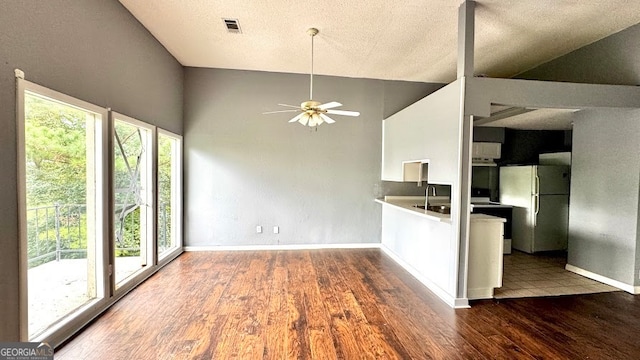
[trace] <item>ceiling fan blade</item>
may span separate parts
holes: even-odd
[[[298,121],[305,113],[301,113],[299,114],[287,122],[292,123]]]
[[[297,112],[301,110],[297,109],[297,110],[292,109],[290,110],[284,110],[274,111],[264,112],[261,114],[271,114],[278,113],[293,112]]]
[[[318,108],[324,110],[336,107],[342,106],[342,104],[338,102],[334,101],[327,103],[318,106]]]
[[[360,113],[355,111],[337,110],[327,110],[327,113],[330,114],[340,115],[349,116],[359,116],[360,114]]]
[[[303,125],[307,125],[308,122],[310,117],[308,113],[305,112],[300,115],[302,115],[299,120],[299,122]]]
[[[324,114],[321,113],[319,116],[328,124],[332,124],[335,123],[335,120],[332,119]]]
[[[300,109],[300,106],[289,105],[287,104],[276,104],[279,106],[289,107],[293,108]]]

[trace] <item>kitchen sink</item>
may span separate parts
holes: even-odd
[[[422,209],[427,209],[425,210],[437,212],[444,214],[450,214],[450,206],[446,205],[430,205],[426,207],[423,205],[415,205],[415,207]]]

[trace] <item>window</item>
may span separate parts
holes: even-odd
[[[180,136],[162,130],[158,130],[158,158],[157,162],[158,176],[158,203],[157,222],[158,226],[157,233],[157,250],[160,261],[182,246],[181,235],[181,220],[182,215],[181,206],[181,195],[182,191],[181,182],[181,157],[182,141]]]

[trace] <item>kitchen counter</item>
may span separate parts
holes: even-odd
[[[423,209],[417,208],[416,205],[424,205],[425,203],[426,197],[422,196],[384,196],[386,197],[374,200],[379,203],[393,206],[412,214],[421,216],[431,220],[451,224],[451,215]],[[498,217],[484,214],[472,213],[470,217],[470,222],[483,221],[488,221],[505,222],[505,219]],[[444,204],[441,199],[436,199],[435,202]]]
[[[428,210],[426,210],[415,207],[417,205],[424,205],[425,203],[426,197],[422,196],[386,196],[383,198],[379,198],[374,201],[386,205],[390,205],[412,214],[422,216],[430,220],[447,223],[451,224],[451,218],[450,214],[445,214]]]

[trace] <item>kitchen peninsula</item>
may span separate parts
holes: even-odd
[[[375,201],[383,205],[382,242],[384,250],[414,276],[442,298],[453,304],[455,300],[448,295],[454,285],[450,282],[452,269],[448,264],[446,254],[454,250],[455,246],[451,242],[451,215],[439,212],[421,209],[417,206],[425,204],[425,197],[415,196],[388,196]],[[502,286],[503,228],[505,219],[483,214],[471,214],[470,222],[468,300],[492,298],[494,289]],[[443,199],[433,199],[434,203],[443,203]]]

